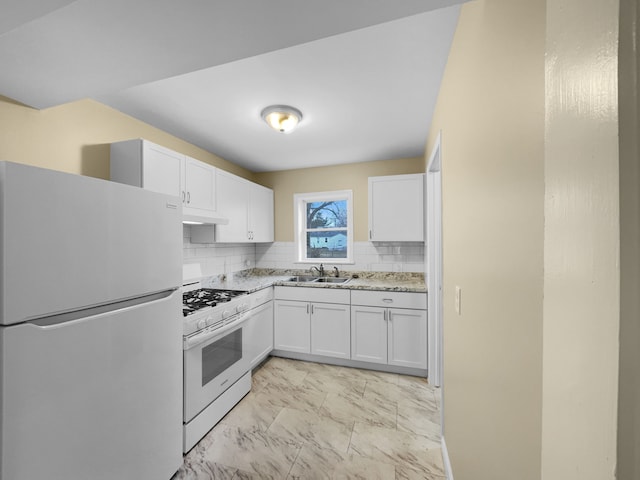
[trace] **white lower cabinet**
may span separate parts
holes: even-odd
[[[368,291],[356,290],[276,286],[274,294],[274,350],[278,351],[329,357],[374,364],[423,370],[427,370],[427,326],[426,293]]]
[[[309,304],[304,302],[281,300],[274,300],[274,349],[300,353],[310,353],[310,327]]]
[[[349,305],[333,304],[311,303],[311,354],[350,359],[350,310]]]
[[[423,369],[427,369],[427,321],[426,310],[419,310],[373,307],[364,306],[351,306],[351,359],[368,362]]]
[[[274,349],[279,350],[350,359],[350,311],[348,305],[305,302],[282,300],[275,300],[275,306]]]
[[[250,368],[253,368],[261,362],[273,349],[273,302],[269,301],[254,310],[244,329],[248,338],[250,362]]]
[[[387,326],[385,309],[375,307],[361,306],[351,306],[351,359],[360,361],[387,364]]]
[[[426,294],[398,292],[383,292],[353,291],[352,296],[351,319],[351,359],[367,362],[422,369],[427,369],[427,331]],[[386,307],[382,305],[394,305],[394,307]]]
[[[392,309],[388,309],[388,322],[387,326],[388,336],[388,356],[387,363],[391,365],[423,369],[427,369],[427,319],[426,310]]]
[[[274,319],[274,349],[285,351],[350,359],[350,309],[349,305],[350,295],[349,290],[308,288],[302,287],[283,287],[279,286],[275,288]]]

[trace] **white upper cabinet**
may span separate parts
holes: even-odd
[[[212,166],[143,139],[134,139],[111,144],[110,165],[110,178],[114,181],[144,188],[148,190],[180,197],[183,204],[183,214],[188,215],[201,215],[206,216],[216,211],[216,168]]]
[[[425,178],[424,174],[409,174],[403,175],[369,177],[368,182],[369,241],[424,241],[424,190]]]
[[[217,196],[218,212],[229,220],[229,224],[216,226],[216,241],[224,243],[263,242],[274,242],[274,202],[273,190],[269,189],[227,172],[218,170]]]
[[[135,169],[140,169],[141,179],[135,185],[152,191],[182,197],[184,180],[184,156],[178,153],[147,141],[137,140],[127,141],[111,145],[111,179],[123,183],[134,184],[126,180],[134,178],[134,177],[125,178],[126,168]],[[132,150],[126,153],[125,150]]]
[[[245,179],[224,171],[219,171],[217,181],[217,198],[219,213],[230,220],[228,224],[216,226],[215,239],[218,242],[235,243],[246,242],[250,241],[248,233],[249,185]]]
[[[210,211],[216,211],[216,168],[209,165],[189,157],[185,157],[184,190],[185,198],[185,207],[201,210]]]
[[[273,190],[254,183],[250,183],[248,225],[252,242],[274,242],[274,194]]]

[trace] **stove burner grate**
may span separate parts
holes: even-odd
[[[197,310],[208,307],[214,307],[219,304],[227,302],[238,296],[246,294],[246,291],[212,289],[208,288],[203,288],[186,292],[183,292],[183,316],[187,316],[196,312]]]

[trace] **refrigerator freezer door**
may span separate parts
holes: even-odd
[[[182,329],[180,317],[181,294],[175,291],[162,299],[123,309],[45,327],[28,323],[0,328],[1,393],[2,403],[0,480],[26,480],[41,479],[58,480],[169,479],[182,463]]]
[[[0,162],[0,324],[8,325],[57,313],[80,309],[181,286],[182,244],[181,203],[177,198],[117,183],[7,162]]]

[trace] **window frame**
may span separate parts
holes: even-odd
[[[313,264],[321,263],[334,264],[353,264],[353,194],[352,190],[340,190],[335,191],[304,193],[298,193],[294,194],[294,238],[296,250],[296,263]],[[306,241],[308,229],[306,225],[306,204],[316,202],[337,201],[340,200],[346,200],[347,206],[347,227],[336,227],[336,230],[347,230],[347,258],[308,258]]]

